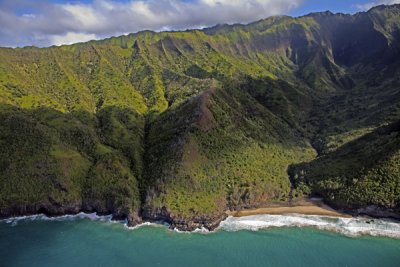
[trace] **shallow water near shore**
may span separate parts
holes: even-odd
[[[400,258],[400,238],[375,237],[361,233],[377,235],[379,229],[394,236],[399,230],[397,223],[377,220],[372,221],[312,216],[293,215],[283,216],[264,215],[235,218],[231,217],[224,221],[218,230],[212,233],[180,233],[172,231],[161,225],[146,225],[132,229],[127,229],[122,222],[111,222],[108,216],[82,215],[76,216],[67,216],[49,219],[43,216],[30,217],[0,221],[0,266],[390,266],[399,266]],[[351,229],[347,232],[330,229],[331,225],[341,225],[342,229]],[[337,232],[324,231],[316,228],[327,229]],[[372,228],[377,230],[368,232]]]

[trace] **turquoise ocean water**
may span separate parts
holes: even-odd
[[[140,267],[151,266],[293,266],[341,266],[365,266],[400,267],[400,238],[376,237],[364,235],[354,237],[310,227],[268,227],[265,223],[271,224],[271,217],[253,217],[227,220],[220,229],[212,233],[180,233],[170,230],[163,226],[143,226],[136,229],[127,229],[122,223],[85,219],[48,220],[34,219],[0,221],[0,266],[136,266]],[[328,225],[345,223],[350,230],[354,230],[354,222],[339,222],[335,219],[323,218],[329,221]],[[321,219],[311,218],[318,221],[321,227]],[[286,217],[281,216],[276,218],[287,220]],[[384,229],[389,226],[381,226],[377,229]],[[396,225],[392,231],[397,231]]]

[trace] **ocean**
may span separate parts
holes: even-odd
[[[99,217],[94,214],[81,214],[77,216],[66,216],[51,219],[44,216],[34,216],[0,221],[0,266],[136,266],[140,267],[151,266],[204,266],[208,267],[215,266],[327,266],[332,267],[359,266],[400,267],[400,224],[383,220],[353,219],[298,215],[261,215],[236,218],[228,217],[215,232],[207,232],[204,228],[192,233],[184,233],[172,230],[161,224],[146,224],[129,230],[123,222],[112,222],[108,216]]]

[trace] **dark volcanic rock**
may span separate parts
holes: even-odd
[[[165,222],[169,224],[171,229],[176,229],[182,231],[193,231],[197,229],[203,228],[203,227],[211,231],[217,228],[222,220],[223,220],[228,216],[224,213],[216,216],[208,215],[199,216],[190,218],[184,218],[178,215],[171,214],[166,207],[161,208],[156,210],[147,208],[142,211],[142,216],[143,220],[156,221],[160,221]]]
[[[48,216],[60,216],[66,214],[74,214],[78,213],[83,210],[81,208],[81,203],[77,202],[78,203],[70,203],[63,205],[54,205],[49,203],[43,204],[36,204],[19,206],[15,206],[7,208],[2,208],[0,214],[0,218],[5,218],[23,216],[27,215],[44,214]]]
[[[171,229],[177,229],[181,231],[193,231],[197,229],[205,228],[211,231],[215,230],[219,225],[222,220],[224,220],[227,216],[226,214],[222,214],[219,216],[214,217],[210,216],[206,216],[198,218],[188,219],[177,219],[173,220],[170,226]]]
[[[400,212],[398,211],[387,209],[382,208],[374,205],[371,205],[366,207],[360,208],[358,209],[353,212],[355,215],[365,215],[376,218],[392,218],[398,220],[400,220]]]
[[[131,227],[135,226],[143,222],[141,217],[136,213],[132,213],[128,214],[127,218],[128,222],[128,226]]]

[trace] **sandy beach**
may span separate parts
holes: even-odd
[[[235,217],[239,217],[264,214],[274,215],[293,214],[318,215],[322,216],[343,217],[352,217],[348,214],[342,213],[333,209],[318,199],[308,199],[297,202],[293,205],[288,205],[272,206],[253,209],[246,209],[238,211],[226,211],[227,215]]]

